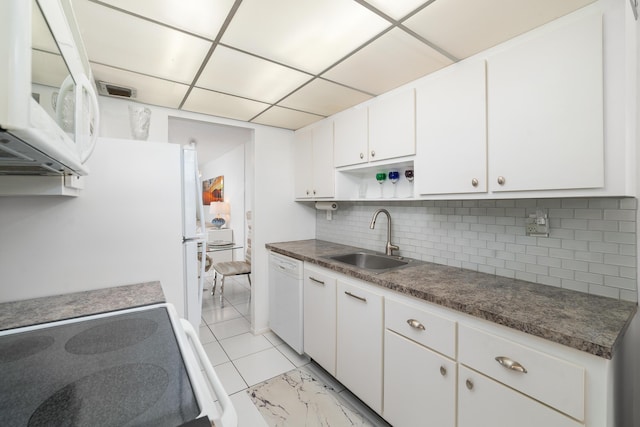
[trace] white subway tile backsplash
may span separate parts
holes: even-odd
[[[563,199],[562,198],[561,203],[562,208],[574,208],[578,209],[583,208],[588,208],[589,206],[589,199]]]
[[[558,199],[403,201],[388,203],[341,202],[331,221],[326,220],[324,212],[318,210],[316,218],[316,238],[383,252],[386,239],[386,221],[379,221],[374,231],[367,227],[376,208],[386,208],[391,213],[393,222],[392,241],[400,247],[399,254],[441,264],[585,292],[633,301],[637,301],[637,200],[633,198],[572,198]],[[549,214],[550,238],[525,236],[525,218],[540,209]]]
[[[606,297],[614,298],[619,299],[620,290],[616,288],[603,286],[599,285],[589,284],[589,293]]]
[[[634,221],[636,217],[636,212],[633,210],[611,209],[604,209],[604,220],[623,221]]]

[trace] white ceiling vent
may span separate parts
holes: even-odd
[[[137,95],[137,90],[133,88],[128,87],[105,82],[101,81],[96,81],[97,85],[99,94],[109,96],[120,98],[126,98],[135,99]]]

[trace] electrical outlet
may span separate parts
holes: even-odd
[[[531,214],[525,221],[526,236],[543,237],[549,237],[549,230],[548,219],[546,214],[538,213],[540,214]]]

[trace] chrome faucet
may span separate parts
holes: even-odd
[[[391,243],[391,217],[389,212],[385,209],[379,209],[374,212],[372,219],[370,223],[370,229],[375,229],[375,224],[377,217],[380,213],[384,213],[387,217],[387,240],[385,250],[385,254],[389,256],[394,254],[391,252],[394,250],[399,250],[399,247]]]

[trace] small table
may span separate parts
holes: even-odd
[[[206,251],[209,252],[214,252],[225,251],[230,250],[241,249],[244,247],[241,245],[236,245],[236,244],[232,242],[224,243],[214,243],[208,242],[207,245]]]

